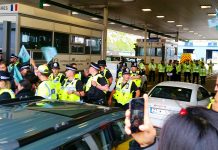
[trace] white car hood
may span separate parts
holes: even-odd
[[[171,115],[177,113],[182,109],[180,108],[185,108],[192,105],[191,104],[190,102],[185,102],[173,100],[160,98],[149,97],[149,103],[148,101],[149,109],[149,116],[151,119],[151,121],[155,127],[163,128],[162,127],[166,119]]]

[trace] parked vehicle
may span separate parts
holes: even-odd
[[[12,149],[28,150],[50,150],[48,149],[57,150],[95,150],[128,149],[129,143],[131,137],[127,136],[124,130],[124,112],[118,108],[111,108],[95,105],[83,103],[69,103],[62,101],[51,101],[45,100],[41,101],[37,101],[33,102],[33,100],[29,101],[25,101],[13,100],[13,102],[0,102],[0,133],[0,149],[7,149],[14,150]]]
[[[161,128],[164,122],[169,115],[173,113],[177,113],[182,109],[180,108],[185,108],[189,106],[197,106],[197,105],[201,106],[205,106],[209,103],[210,95],[210,94],[203,86],[196,84],[181,82],[170,81],[166,81],[158,84],[148,93],[149,97],[149,114],[151,118],[152,123],[157,127]]]

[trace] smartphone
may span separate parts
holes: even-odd
[[[144,98],[142,97],[138,97],[140,98],[134,98],[130,101],[129,105],[130,111],[131,112],[130,115],[130,120],[131,126],[130,128],[132,133],[135,133],[140,132],[139,127],[140,125],[144,124]]]

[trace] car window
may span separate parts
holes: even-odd
[[[156,86],[151,92],[149,95],[149,97],[163,98],[167,99],[183,101],[190,102],[191,94],[192,94],[192,90],[190,89],[177,87],[167,86]]]
[[[99,131],[93,134],[92,135],[92,136],[96,143],[99,149],[100,150],[109,150],[110,149],[110,145],[109,142],[106,137],[105,134],[104,130],[99,130]]]
[[[87,143],[84,139],[80,139],[76,141],[71,143],[66,144],[61,147],[58,148],[58,150],[90,150],[90,149]]]
[[[208,91],[201,87],[200,86],[197,92],[197,100],[200,101],[210,97],[210,93],[209,95]]]
[[[124,128],[125,124],[124,126],[124,121],[122,120],[118,120],[120,121],[114,122],[111,126],[111,133],[114,140],[115,141],[117,142],[115,143],[120,143],[128,139],[129,137],[125,132]]]

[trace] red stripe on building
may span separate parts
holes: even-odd
[[[18,11],[18,4],[15,4],[15,11]]]

